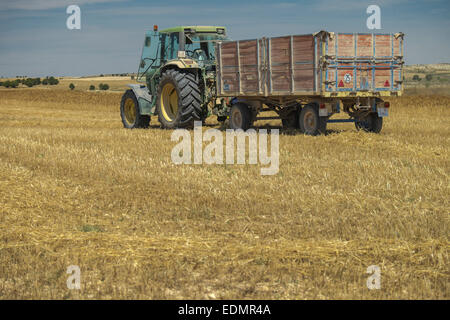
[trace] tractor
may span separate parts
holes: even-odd
[[[227,117],[227,107],[224,99],[216,99],[216,58],[215,53],[216,43],[227,40],[226,28],[217,26],[183,26],[166,29],[161,31],[155,26],[153,30],[146,32],[141,58],[137,75],[137,81],[144,84],[129,84],[130,89],[125,92],[122,98],[120,111],[123,124],[125,128],[144,128],[148,127],[152,116],[157,116],[162,127],[168,129],[193,127],[194,121],[202,121],[212,114],[216,114],[219,121],[224,121]]]

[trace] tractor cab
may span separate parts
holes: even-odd
[[[228,40],[225,27],[209,26],[180,26],[159,31],[155,25],[154,30],[146,33],[137,79],[142,81],[146,77],[151,77],[164,65],[171,62],[178,62],[184,64],[184,67],[205,69],[206,71],[215,67],[216,58],[215,53],[215,42]]]
[[[195,121],[204,120],[217,104],[215,96],[216,54],[215,49],[217,43],[228,40],[225,27],[211,26],[183,26],[167,29],[161,31],[155,26],[153,30],[146,33],[137,76],[137,80],[143,84],[129,84],[130,90],[127,90],[122,98],[121,107],[122,122],[126,128],[141,128],[148,127],[151,115],[158,115],[159,121],[164,128],[191,127]],[[225,108],[221,100],[220,105],[221,110]]]

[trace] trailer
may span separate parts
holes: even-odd
[[[226,28],[221,26],[180,26],[159,31],[155,25],[153,31],[146,31],[137,77],[142,84],[131,84],[122,97],[120,108],[122,122],[125,128],[148,128],[152,116],[157,116],[162,128],[193,128],[195,121],[204,121],[209,115],[216,115],[219,122],[229,119],[229,126],[233,129],[248,129],[258,119],[281,119],[284,128],[300,128],[303,133],[312,135],[325,133],[327,122],[354,122],[357,129],[373,132],[381,132],[383,120],[388,114],[390,104],[383,98],[401,95],[403,90],[403,34],[337,33],[322,31],[312,34],[298,35],[235,41],[228,39]],[[342,111],[349,115],[349,119],[333,119],[332,116]],[[260,117],[260,112],[275,111],[276,117]]]
[[[322,31],[312,34],[296,35],[248,40],[217,42],[216,47],[216,97],[227,99],[230,108],[229,119],[231,128],[247,130],[257,120],[280,118],[284,127],[299,128],[303,133],[313,135],[324,133],[328,122],[354,122],[357,129],[378,133],[381,131],[383,118],[388,116],[389,102],[382,100],[386,97],[401,96],[403,89],[403,76],[402,71],[404,51],[403,33],[389,34],[357,33],[337,33]],[[333,115],[342,111],[349,115],[349,119],[330,119]],[[278,117],[257,117],[263,111],[276,111]]]

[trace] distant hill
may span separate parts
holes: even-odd
[[[405,67],[405,71],[411,73],[433,73],[450,72],[450,63],[440,63],[438,64],[426,64],[406,65]]]

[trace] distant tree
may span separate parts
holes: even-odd
[[[30,78],[26,78],[28,79],[22,81],[22,83],[28,87],[33,87],[34,83],[34,80]]]
[[[48,84],[51,85],[57,85],[59,82],[60,81],[52,76],[48,78]]]
[[[95,91],[95,86],[94,85],[90,85],[89,90],[93,91],[94,89]]]
[[[414,75],[412,79],[414,81],[420,81],[421,80],[419,76],[418,75]]]
[[[104,77],[104,75],[102,74],[100,74],[100,77]]]
[[[134,80],[135,76],[133,75],[131,75],[131,80]]]
[[[42,85],[48,85],[48,78],[46,78],[42,80]]]
[[[0,82],[0,88],[3,84],[3,82]]]
[[[5,87],[8,88],[17,88],[18,84],[19,84],[18,81],[14,80],[16,81],[6,81],[4,84]]]
[[[99,89],[102,90],[107,90],[109,89],[109,85],[107,84],[100,83],[99,85]]]
[[[72,83],[70,83],[69,87],[72,91],[73,90],[75,89],[75,85]]]
[[[425,78],[426,78],[427,81],[431,81],[432,79],[432,75],[431,74],[427,74]]]

